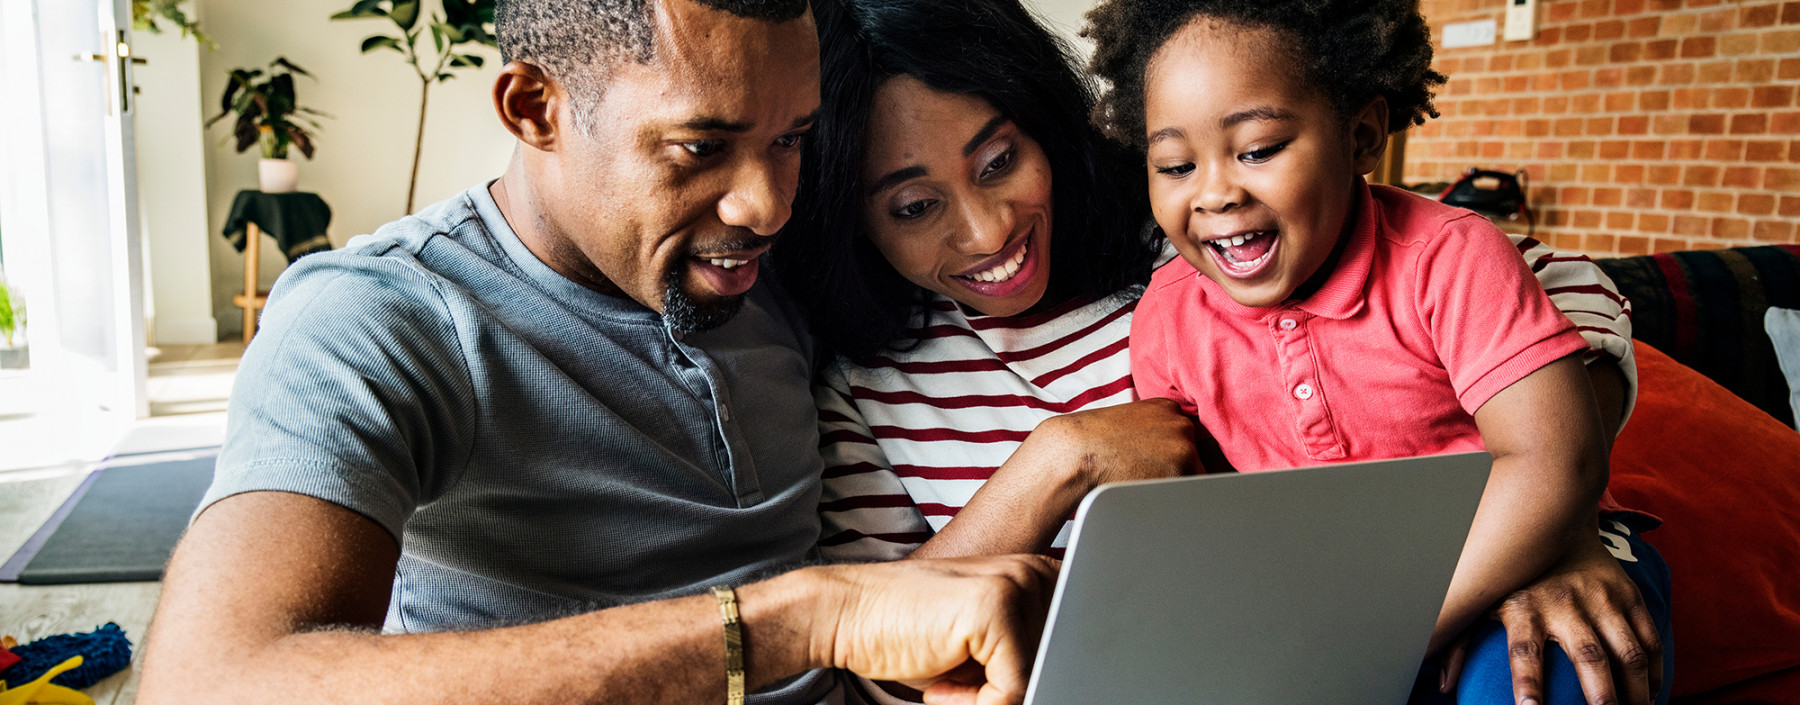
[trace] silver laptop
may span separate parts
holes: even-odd
[[[1164,703],[1398,705],[1408,697],[1489,474],[1492,458],[1485,452],[1258,473],[1230,474],[1103,485],[1081,504],[1027,693],[1027,704]]]

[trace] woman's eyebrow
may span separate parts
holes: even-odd
[[[908,180],[928,175],[927,169],[922,166],[910,166],[892,172],[875,181],[868,190],[870,195],[878,194]]]
[[[998,129],[1010,121],[1003,115],[999,115],[988,121],[963,147],[963,153],[965,157],[971,155],[978,147],[992,136]]]

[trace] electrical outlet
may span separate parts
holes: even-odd
[[[1443,29],[1443,47],[1447,49],[1475,46],[1485,46],[1495,44],[1498,24],[1492,19],[1476,21],[1446,24]]]
[[[1505,40],[1529,40],[1535,37],[1538,0],[1507,0],[1504,35]]]

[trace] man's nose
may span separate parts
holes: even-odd
[[[787,169],[785,165],[763,160],[752,160],[735,171],[732,189],[719,201],[718,214],[723,223],[748,229],[762,236],[772,236],[788,221],[792,212],[792,200],[798,180],[798,169]]]

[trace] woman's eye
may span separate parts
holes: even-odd
[[[682,148],[693,156],[702,158],[712,156],[724,150],[724,141],[714,140],[698,140],[680,143]]]
[[[1239,156],[1240,160],[1254,164],[1262,163],[1267,161],[1285,148],[1288,143],[1281,143],[1274,145],[1254,150],[1244,153]]]
[[[924,199],[906,204],[894,211],[895,217],[903,219],[915,219],[924,215],[936,201],[929,199]]]
[[[1175,165],[1163,167],[1155,167],[1156,173],[1164,175],[1175,176],[1183,176],[1193,171],[1195,167],[1193,163],[1184,163]]]
[[[1016,152],[1016,148],[1009,148],[990,161],[984,166],[980,176],[986,178],[999,173],[1007,169],[1013,162]]]

